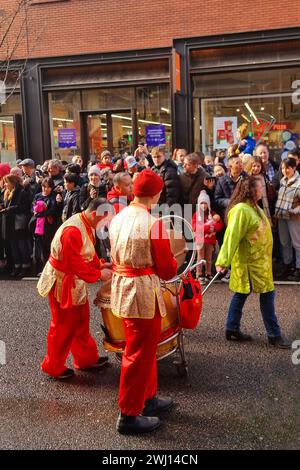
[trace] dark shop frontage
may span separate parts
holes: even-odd
[[[9,161],[12,165],[17,158],[32,157],[38,164],[51,157],[69,161],[74,154],[80,154],[87,160],[107,148],[117,155],[125,151],[132,154],[140,141],[147,143],[150,130],[157,129],[170,154],[173,148],[181,147],[205,153],[227,148],[236,138],[236,128],[245,121],[256,140],[266,142],[274,159],[280,159],[285,152],[297,146],[300,133],[300,69],[300,28],[287,29],[173,40],[173,48],[138,50],[134,51],[29,60],[26,65],[26,70],[17,86],[13,86],[7,81],[6,92],[7,98],[0,107],[0,126],[1,162]]]

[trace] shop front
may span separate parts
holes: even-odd
[[[86,162],[97,158],[104,149],[109,149],[113,155],[119,155],[125,152],[132,155],[139,142],[149,143],[149,129],[153,126],[162,129],[164,135],[163,140],[170,154],[172,147],[172,136],[169,58],[121,63],[98,64],[90,66],[58,67],[52,68],[45,66],[42,71],[42,91],[44,98],[45,108],[44,119],[49,121],[49,153],[48,158],[58,158],[64,161],[69,162],[74,154],[81,154]]]
[[[300,80],[300,39],[276,41],[267,41],[266,36],[263,41],[243,44],[213,47],[190,48],[189,53],[189,64],[191,112],[193,125],[192,146],[197,151],[201,151],[205,154],[224,149],[237,142],[237,129],[243,123],[247,124],[247,133],[256,140],[256,144],[263,142],[268,145],[271,156],[278,161],[286,156],[288,151],[297,148],[300,143],[300,102],[299,98]],[[231,43],[234,38],[230,37]]]

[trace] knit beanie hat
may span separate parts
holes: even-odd
[[[199,195],[198,200],[198,205],[199,207],[201,203],[206,203],[208,206],[208,210],[210,214],[211,210],[211,204],[209,195],[207,194],[205,190],[202,190]]]
[[[7,163],[0,163],[0,178],[2,178],[10,173],[10,169],[11,169],[9,164]]]
[[[96,165],[92,165],[94,166],[91,166],[88,172],[88,176],[92,175],[90,174],[95,174],[99,176],[101,178],[102,174],[101,176],[101,171],[99,167]]]
[[[156,195],[163,189],[164,185],[162,178],[153,171],[149,169],[145,169],[137,175],[138,176],[134,179],[133,186],[133,194],[138,197],[152,197]]]

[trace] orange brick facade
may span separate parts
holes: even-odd
[[[163,47],[170,47],[174,38],[195,37],[219,34],[293,27],[300,25],[300,9],[299,0],[254,0],[250,2],[215,0],[163,0],[140,1],[134,0],[115,1],[109,0],[33,0],[27,10],[28,21],[30,57],[42,57],[61,56]],[[12,11],[16,0],[0,0],[0,13],[3,18],[8,10]],[[15,56],[26,57],[26,43],[24,40]],[[19,30],[24,14],[23,10],[14,26],[15,33]]]

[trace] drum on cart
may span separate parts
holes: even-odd
[[[161,285],[162,293],[166,308],[167,315],[162,317],[161,328],[161,332],[157,348],[157,360],[162,359],[178,351],[180,355],[180,361],[173,362],[176,364],[178,375],[186,375],[187,371],[187,365],[185,357],[182,328],[180,324],[179,297],[179,293],[181,280],[178,274],[175,278],[166,282],[161,280]],[[105,335],[103,342],[104,349],[110,352],[114,352],[120,358],[125,348],[125,334],[122,319],[112,314],[110,305],[111,287],[111,281],[102,285],[94,302],[100,309],[102,316],[103,324],[101,325]],[[193,245],[194,237],[192,228],[186,220],[179,216],[174,215],[161,217],[164,223],[170,239],[171,250],[178,263],[178,272],[184,274],[190,270],[195,258],[196,253],[195,249],[189,250],[187,240],[192,240]]]
[[[161,359],[176,351],[178,348],[178,342],[177,338],[181,330],[178,312],[176,294],[177,286],[174,284],[167,287],[162,287],[162,293],[166,307],[167,315],[162,317],[161,326],[161,332],[157,348],[157,360]],[[103,321],[103,325],[102,325],[105,336],[103,342],[103,346],[105,350],[116,353],[123,353],[125,346],[125,334],[122,319],[114,315],[113,314],[110,307],[110,290],[111,287],[110,282],[103,284],[98,294],[96,302],[101,311]]]

